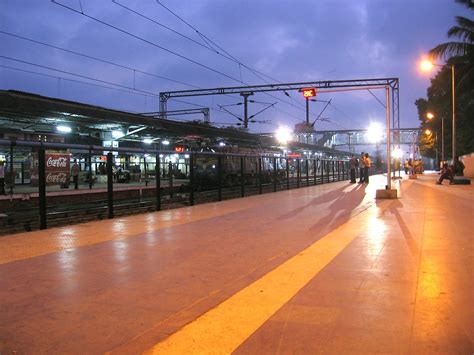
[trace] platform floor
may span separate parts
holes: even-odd
[[[153,354],[231,353],[240,354],[343,354],[347,353],[442,354],[473,354],[474,348],[474,185],[435,185],[435,176],[424,175],[415,180],[403,180],[399,187],[400,199],[375,201],[375,189],[383,187],[387,178],[375,175],[368,186],[341,182],[179,209],[0,237],[0,354],[33,354]]]

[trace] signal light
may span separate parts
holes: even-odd
[[[301,91],[303,95],[303,97],[308,98],[316,96],[316,88],[303,88],[305,89],[301,89]]]

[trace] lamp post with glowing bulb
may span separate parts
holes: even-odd
[[[456,121],[455,98],[455,69],[454,64],[451,64],[451,76],[452,78],[451,82],[452,86],[452,155],[453,163],[456,156]],[[435,66],[442,67],[444,65],[435,64],[428,60],[423,60],[420,65],[421,70],[425,71],[431,71]],[[444,162],[444,150],[443,148],[442,159]]]
[[[436,146],[435,151],[435,160],[437,164],[438,162],[438,142],[437,131],[435,131],[435,142]],[[431,139],[432,137],[432,133],[433,133],[430,129],[426,129],[424,132],[424,133],[429,139],[431,135]]]
[[[445,159],[444,148],[444,116],[441,116],[441,161],[445,162],[444,161]],[[433,113],[429,112],[426,115],[427,119],[430,120],[434,119],[435,117],[435,115]],[[436,133],[436,143],[438,146],[437,131]],[[437,151],[436,149],[436,153],[437,155]]]

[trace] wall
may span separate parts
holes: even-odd
[[[465,155],[461,157],[461,159],[463,162],[465,166],[464,172],[464,176],[471,178],[474,178],[474,153],[469,154],[471,155]]]

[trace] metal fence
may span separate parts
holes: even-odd
[[[274,154],[249,155],[202,152],[181,152],[124,148],[106,148],[99,146],[73,145],[53,143],[0,140],[0,160],[6,160],[5,179],[6,197],[0,197],[0,235],[26,230],[43,229],[54,226],[115,217],[128,214],[189,206],[197,204],[272,192],[349,179],[348,160],[325,159],[318,155],[308,156],[281,156]]]

